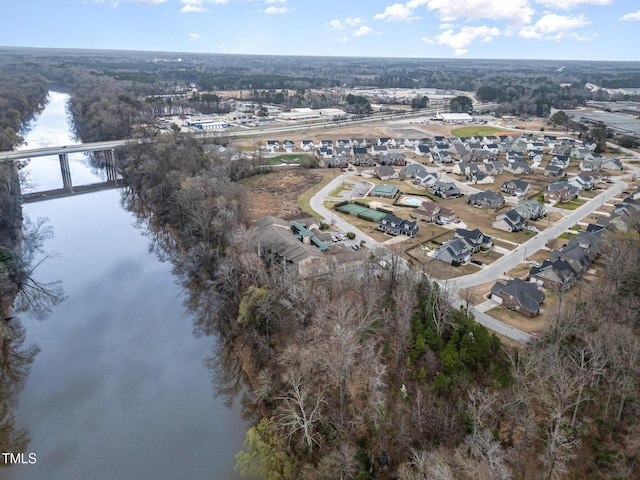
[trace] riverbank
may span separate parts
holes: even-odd
[[[22,210],[18,168],[14,163],[0,165],[0,210],[2,214],[0,218],[0,318],[7,319],[11,316],[11,308],[18,291],[18,264],[17,260],[20,255],[22,236]]]

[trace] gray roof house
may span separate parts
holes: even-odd
[[[493,238],[489,236],[484,234],[478,229],[470,230],[459,228],[455,231],[455,236],[462,239],[469,246],[473,253],[474,253],[482,249],[488,249],[492,247],[493,243]]]
[[[456,237],[441,245],[434,250],[434,257],[439,260],[450,264],[454,262],[465,263],[470,260],[472,252],[468,245],[461,239]]]
[[[526,225],[527,220],[514,209],[511,209],[506,212],[498,215],[492,225],[492,228],[509,232],[513,232],[522,230]]]
[[[448,182],[436,181],[430,188],[430,192],[443,198],[455,198],[461,196],[461,193],[457,186],[452,182]]]
[[[530,318],[539,314],[540,306],[545,301],[545,294],[537,288],[535,284],[526,282],[518,278],[514,278],[505,283],[497,282],[491,289],[491,299],[503,305],[507,308]]]
[[[531,190],[530,184],[527,182],[519,180],[510,180],[504,182],[501,187],[501,191],[518,197],[525,196],[529,194]]]
[[[556,260],[554,263],[546,259],[540,267],[532,267],[529,273],[530,281],[551,289],[558,291],[566,291],[574,285],[578,278],[578,272],[575,271],[569,262],[562,260]]]
[[[399,218],[391,214],[389,214],[378,222],[378,229],[386,233],[393,235],[397,235],[402,234],[413,238],[419,231],[419,227],[416,221],[410,221]]]
[[[531,200],[520,200],[517,207],[515,207],[515,210],[528,220],[536,220],[542,217],[546,213],[546,209],[544,204],[539,203],[537,199],[533,199]]]
[[[500,193],[489,191],[487,190],[470,195],[467,202],[468,203],[481,208],[490,208],[497,209],[503,206],[505,202],[504,196]]]

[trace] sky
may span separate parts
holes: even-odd
[[[411,0],[395,3],[389,0],[3,0],[0,11],[4,20],[0,35],[0,46],[114,49],[206,53],[381,57],[540,59],[567,60],[640,60],[640,0]]]

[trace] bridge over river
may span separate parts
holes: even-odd
[[[58,155],[63,186],[62,188],[23,194],[23,202],[28,203],[115,188],[120,186],[115,163],[114,149],[126,144],[128,140],[109,141],[68,145],[0,152],[0,163],[25,160],[48,156]],[[69,164],[69,155],[74,153],[93,153],[101,156],[104,161],[107,177],[107,181],[88,185],[73,186]]]

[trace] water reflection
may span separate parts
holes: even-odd
[[[149,240],[149,251],[157,255],[160,260],[170,262],[173,267],[172,271],[183,291],[184,305],[193,320],[193,328],[195,337],[211,337],[214,341],[205,363],[209,371],[215,395],[222,399],[229,408],[240,394],[244,419],[256,419],[255,402],[246,400],[243,379],[242,363],[235,349],[232,336],[225,317],[229,308],[225,296],[218,291],[214,282],[208,279],[208,275],[203,275],[201,268],[188,253],[182,252],[173,237],[133,191],[127,187],[122,189],[122,203],[124,207],[135,214],[136,221],[135,225]]]
[[[26,451],[30,438],[26,429],[16,427],[15,413],[18,405],[18,397],[23,388],[33,362],[40,349],[35,345],[25,346],[25,330],[20,321],[16,319],[0,320],[0,361],[0,451],[17,453]],[[3,457],[0,461],[0,467],[5,463]]]

